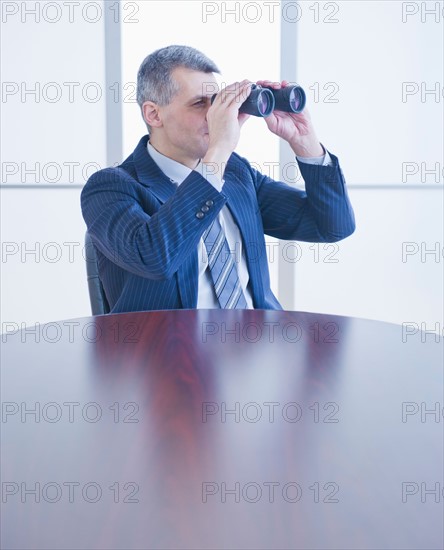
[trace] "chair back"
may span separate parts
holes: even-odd
[[[97,253],[96,248],[88,232],[86,232],[85,239],[85,253],[87,276],[88,287],[92,313],[94,315],[98,315],[105,314],[110,312],[110,307],[106,297],[102,283],[99,276]]]

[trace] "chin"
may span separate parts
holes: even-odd
[[[206,143],[200,148],[198,156],[200,159],[204,157],[206,154],[208,150],[208,143]]]

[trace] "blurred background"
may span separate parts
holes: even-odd
[[[201,50],[219,65],[221,85],[245,78],[294,81],[305,87],[308,106],[319,137],[327,149],[339,157],[355,212],[357,229],[350,238],[335,244],[290,243],[267,238],[272,287],[286,309],[348,315],[399,323],[416,323],[420,329],[443,332],[443,172],[444,3],[387,1],[226,1],[81,1],[1,2],[1,56],[2,78],[1,121],[1,307],[2,331],[17,323],[17,327],[90,315],[83,240],[86,228],[80,210],[80,192],[88,177],[98,169],[118,164],[131,153],[146,130],[135,99],[136,70],[146,55],[168,44],[186,44]],[[252,117],[244,127],[237,151],[269,176],[304,187],[288,145],[269,132],[263,120]]]

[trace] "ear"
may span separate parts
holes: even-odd
[[[153,128],[157,128],[162,126],[162,121],[160,117],[159,110],[159,106],[155,103],[150,101],[146,101],[142,106],[143,117],[145,121],[149,126]]]

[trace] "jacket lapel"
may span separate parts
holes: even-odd
[[[148,153],[147,149],[148,135],[146,135],[140,141],[134,152],[134,162],[139,182],[150,189],[150,192],[154,194],[161,204],[165,203],[175,192],[177,188],[170,180],[160,169]],[[177,272],[178,287],[183,309],[192,309],[196,308],[197,302],[198,274],[198,255],[197,250],[188,256]]]
[[[159,200],[162,204],[172,196],[176,190],[176,186],[160,169],[148,153],[147,149],[148,135],[145,135],[140,141],[134,152],[134,162],[139,182],[145,186],[150,188],[150,190]]]

